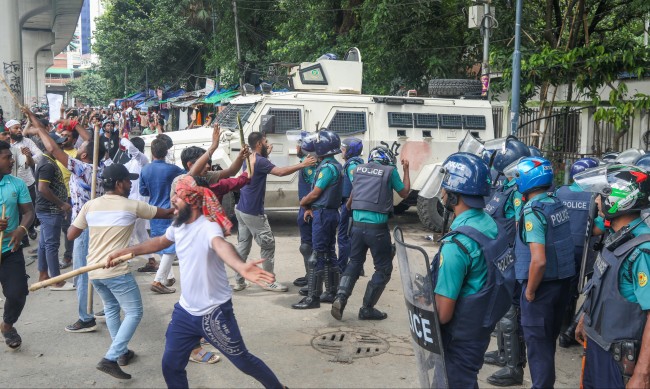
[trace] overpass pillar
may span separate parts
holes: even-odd
[[[3,11],[2,21],[0,24],[0,49],[0,71],[5,79],[11,90],[18,100],[22,102],[23,87],[22,72],[21,49],[21,39],[18,6],[18,0],[0,0],[0,7]],[[5,120],[21,116],[18,105],[14,101],[4,85],[0,85],[0,105],[3,110]]]

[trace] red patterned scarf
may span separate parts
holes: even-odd
[[[178,181],[176,185],[176,194],[187,203],[190,205],[196,205],[201,207],[203,215],[207,217],[210,221],[218,223],[223,230],[225,236],[229,236],[233,226],[231,222],[224,212],[222,207],[215,194],[209,188],[198,186],[193,177],[187,175]]]

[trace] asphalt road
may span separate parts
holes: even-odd
[[[255,285],[233,295],[234,308],[247,348],[266,362],[284,384],[290,387],[335,388],[364,387],[372,388],[419,387],[419,384],[397,263],[391,280],[377,307],[389,314],[388,319],[378,322],[359,322],[357,315],[368,278],[360,277],[341,322],[330,316],[329,305],[323,304],[320,309],[301,311],[291,309],[290,305],[300,299],[291,281],[304,273],[303,262],[298,250],[299,238],[295,224],[296,212],[279,212],[268,215],[276,238],[276,278],[290,287],[287,293],[267,292]],[[148,290],[154,275],[134,272],[141,289],[144,305],[144,317],[129,347],[136,352],[136,358],[124,370],[133,375],[132,380],[120,381],[94,369],[111,342],[105,323],[99,322],[97,332],[71,335],[63,330],[65,326],[77,320],[75,292],[54,292],[45,288],[30,294],[24,312],[16,327],[23,338],[23,347],[15,353],[0,345],[0,387],[112,387],[153,388],[166,387],[161,372],[161,357],[164,346],[164,335],[174,305],[180,294],[158,295]],[[224,358],[215,365],[188,364],[188,376],[191,387],[262,387],[259,383],[240,372]],[[581,349],[558,349],[556,360],[557,387],[579,387]],[[422,229],[413,211],[392,219],[392,225],[399,225],[404,229],[406,241],[421,247],[431,255],[436,251],[435,243],[424,239],[428,233]],[[485,365],[480,373],[480,387],[490,387],[484,379],[497,368]],[[36,263],[27,267],[32,281],[37,279]],[[369,256],[365,266],[365,274],[372,275],[372,263]],[[131,265],[134,270],[143,263],[144,259],[136,259]],[[100,297],[95,295],[96,310],[101,309]],[[253,247],[251,259],[259,255],[259,248]],[[527,371],[523,387],[531,387]],[[229,241],[236,243],[236,237],[230,237]]]

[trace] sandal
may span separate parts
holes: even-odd
[[[220,356],[213,352],[205,350],[206,349],[201,348],[201,350],[196,353],[192,352],[189,358],[190,361],[200,364],[212,364],[216,363],[220,361]]]
[[[4,335],[6,345],[11,349],[13,350],[17,350],[21,347],[22,341],[22,340],[16,329],[12,327],[9,331],[5,332],[2,332],[3,337]]]
[[[154,273],[157,272],[158,268],[158,266],[152,265],[149,263],[147,263],[147,264],[137,269],[138,272]]]

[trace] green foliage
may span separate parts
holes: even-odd
[[[111,95],[108,86],[107,80],[94,70],[91,70],[83,75],[82,77],[72,80],[67,84],[70,93],[72,97],[86,105],[95,106],[106,106],[111,99]]]

